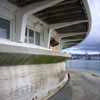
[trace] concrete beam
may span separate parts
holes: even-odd
[[[65,40],[60,40],[64,43],[67,42],[65,43],[69,42],[73,42],[82,40],[84,39],[69,39]]]
[[[68,14],[68,11],[74,9],[72,10],[80,11],[81,10],[79,6],[78,7],[74,6],[68,7],[68,5],[66,11],[65,8],[61,7],[63,8],[61,8],[53,10],[49,10],[48,14],[49,12],[49,14],[53,14],[61,12],[64,12],[64,9]],[[37,16],[42,17],[43,17],[46,12],[41,11],[41,12],[36,14]],[[62,4],[62,6],[63,6],[63,5]],[[57,7],[57,6],[56,5],[56,7]]]
[[[39,3],[34,3],[27,6],[19,9],[16,13],[16,41],[24,42],[25,38],[25,32],[27,21],[28,16],[33,14],[37,12],[52,6],[56,5],[56,4],[61,2],[65,0],[46,0],[48,1],[44,1]]]
[[[55,12],[53,15],[51,12],[51,16],[49,15],[50,16],[45,16],[41,17],[43,21],[44,20],[52,18],[57,17],[63,16],[61,17],[66,16],[66,18],[74,15],[73,14],[75,14],[76,15],[77,14],[78,15],[79,13],[80,15],[82,11],[80,10],[76,11],[67,12],[67,13],[66,15],[65,11],[59,12]]]
[[[83,34],[87,34],[87,32],[80,32],[78,33],[73,33],[63,34],[59,34],[59,37],[62,38],[66,37],[75,36]]]
[[[68,1],[61,4],[68,4],[77,2],[79,0],[72,0]]]
[[[54,29],[58,29],[64,27],[66,27],[78,24],[86,22],[88,22],[88,20],[78,20],[80,21],[68,22],[61,23],[55,24],[51,24],[50,27]]]
[[[63,43],[62,46],[64,48],[70,47],[75,45],[79,43],[78,42],[76,43],[69,43],[71,44],[67,43]]]
[[[38,3],[33,3],[20,9],[23,14],[29,14],[27,15],[33,14],[40,11],[45,9],[49,7],[51,7],[65,0],[45,0],[47,1],[42,1]]]
[[[66,44],[68,43],[64,44],[63,43],[63,47],[70,47],[74,45],[79,44],[77,43]]]

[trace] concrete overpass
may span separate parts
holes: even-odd
[[[90,9],[92,22],[92,26],[88,36],[87,37],[84,41],[77,46],[77,48],[84,50],[99,51],[100,51],[100,31],[99,33],[100,27],[100,15],[99,11],[100,9],[100,5],[99,7],[100,1],[98,0],[87,0],[88,2],[89,7]]]
[[[45,23],[49,26],[50,30],[54,30],[61,38],[61,44],[63,40],[66,40],[70,38],[70,41],[68,41],[72,44],[74,42],[73,39],[80,39],[80,41],[75,42],[74,45],[78,44],[79,43],[86,37],[90,30],[91,24],[91,18],[87,1],[85,0],[23,0],[8,0],[8,2],[13,4],[19,9],[17,13],[16,12],[17,17],[17,21],[18,23],[16,27],[17,27],[17,30],[16,30],[19,35],[18,34],[17,40],[20,40],[22,42],[24,41],[25,35],[24,36],[25,32],[27,16],[31,14],[39,19]],[[65,47],[61,46],[62,48],[73,46],[68,44],[68,46],[66,42],[64,42]],[[51,36],[51,33],[48,34],[50,34],[49,37]],[[81,35],[76,35],[79,33]],[[21,38],[20,36],[21,34]],[[71,35],[73,36],[70,36]]]

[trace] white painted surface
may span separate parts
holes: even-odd
[[[31,15],[25,16],[27,15],[23,15],[21,12],[21,9],[20,9],[15,6],[11,4],[5,0],[4,1],[0,0],[0,17],[10,21],[10,40],[18,42],[23,42],[24,45],[25,37],[25,32],[26,26],[30,27],[31,28],[35,31],[40,32],[40,45],[41,47],[48,48],[48,39],[49,35],[48,30],[48,25],[41,21],[37,18]],[[35,46],[35,44],[34,47],[39,47],[39,46]],[[29,45],[33,46],[34,45],[29,44]],[[37,26],[35,25],[37,22]],[[4,40],[3,42],[5,42]]]
[[[4,45],[13,46],[17,46],[15,47],[19,46],[17,47],[21,46],[20,47],[33,48],[33,49],[36,48],[46,50],[51,50],[40,46],[38,46],[33,44],[27,43],[21,43],[13,42],[9,40],[0,38],[0,44]]]
[[[37,96],[38,100],[47,94],[48,94],[48,91],[51,90],[55,89],[64,78],[65,74],[65,64],[63,63],[57,63],[59,64],[55,64],[39,65],[32,65],[16,66],[6,66],[0,67],[0,100],[32,100],[33,97]]]

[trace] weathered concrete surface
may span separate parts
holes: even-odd
[[[55,89],[58,84],[61,83],[64,78],[66,69],[65,68],[65,63],[61,62],[63,63],[48,64],[32,65],[28,65],[12,66],[0,66],[0,100],[31,100],[35,97],[37,96],[37,100],[39,100],[43,97],[47,95],[49,90],[51,90]]]
[[[47,100],[100,100],[100,77],[93,73],[86,73],[74,71],[70,71],[71,77],[71,79],[69,83],[65,85],[65,87],[63,88],[56,94]]]

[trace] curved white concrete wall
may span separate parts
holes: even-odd
[[[64,79],[65,73],[65,63],[59,63],[55,64],[39,65],[32,65],[16,66],[1,66],[0,69],[0,100],[32,100],[33,97],[36,96],[39,98],[45,96],[48,92],[49,90],[53,89]]]

